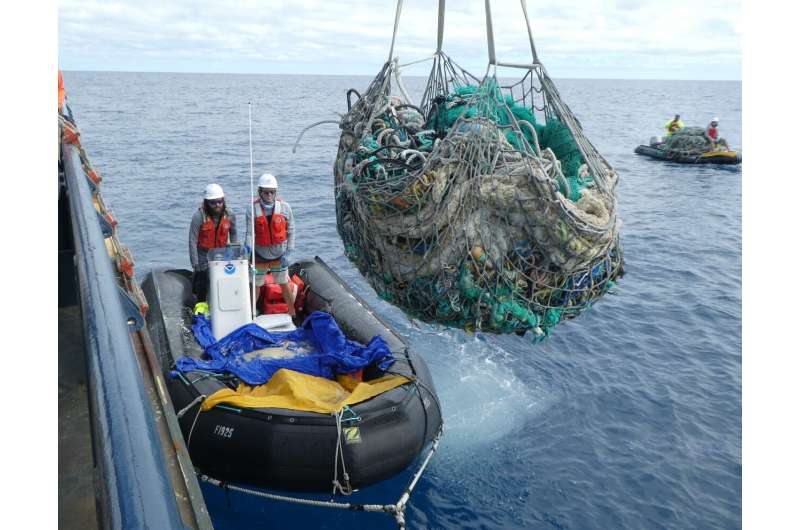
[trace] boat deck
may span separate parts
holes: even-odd
[[[58,308],[58,426],[59,430],[58,457],[58,527],[64,529],[94,529],[98,527],[95,499],[94,473],[88,396],[82,319],[77,305]]]

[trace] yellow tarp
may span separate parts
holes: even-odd
[[[731,158],[736,158],[738,152],[734,151],[710,151],[699,155],[702,157],[716,157],[721,156]]]
[[[242,408],[280,408],[321,413],[331,413],[340,411],[345,405],[352,405],[361,402],[409,382],[405,377],[393,375],[386,376],[366,382],[361,382],[349,377],[339,376],[337,381],[301,373],[286,369],[279,369],[266,384],[253,387],[241,383],[236,390],[226,389],[219,390],[207,398],[201,406],[204,411],[223,403]]]

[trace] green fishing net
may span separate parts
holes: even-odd
[[[412,103],[396,74],[392,84],[394,62],[388,62],[340,122],[341,138],[334,170],[337,224],[347,255],[382,298],[425,321],[465,329],[502,333],[531,331],[535,341],[545,337],[560,321],[575,317],[609,291],[623,271],[615,193],[617,175],[584,136],[580,126],[543,69],[530,71],[518,82],[503,86],[493,74],[477,79],[441,52],[436,58],[421,101]]]

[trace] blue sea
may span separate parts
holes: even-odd
[[[133,250],[138,278],[154,267],[188,267],[188,228],[207,182],[222,184],[229,202],[242,216],[251,192],[247,102],[252,100],[253,148],[256,175],[268,170],[279,177],[281,195],[292,204],[298,227],[297,254],[322,257],[420,352],[431,368],[445,415],[445,435],[439,450],[411,498],[406,517],[410,528],[538,528],[547,529],[740,528],[742,503],[741,244],[741,172],[739,167],[684,166],[636,156],[633,148],[662,132],[661,126],[677,112],[687,125],[705,126],[712,116],[719,115],[721,134],[734,149],[741,149],[741,82],[684,81],[555,80],[563,98],[578,117],[588,137],[619,173],[618,197],[627,272],[614,291],[577,319],[560,324],[548,340],[534,346],[528,337],[469,334],[416,321],[380,299],[346,258],[336,230],[332,170],[340,130],[331,124],[309,130],[295,155],[290,151],[299,132],[308,125],[346,111],[345,91],[366,89],[370,77],[64,72],[65,87],[88,154],[103,177],[102,194],[119,221],[119,238]],[[394,520],[384,515],[325,510],[260,500],[203,486],[215,528],[394,528]],[[409,477],[409,473],[358,493],[356,502],[394,503]],[[407,78],[408,89],[419,94],[425,79]]]

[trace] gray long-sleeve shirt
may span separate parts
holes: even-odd
[[[201,227],[203,223],[203,213],[200,207],[196,210],[191,220],[189,238],[189,248],[191,264],[194,270],[206,270],[208,266],[207,250],[198,247],[198,240]],[[235,214],[229,210],[227,210],[230,227],[228,240],[230,244],[237,244],[237,231]],[[215,219],[215,231],[219,223],[219,219]]]
[[[287,223],[287,239],[283,242],[278,244],[265,246],[255,245],[254,238],[254,234],[251,234],[253,223],[251,215],[251,210],[249,206],[246,212],[245,241],[254,248],[258,257],[264,260],[273,260],[279,258],[288,252],[292,252],[295,247],[295,225],[292,210],[288,202],[282,200],[281,209],[281,213],[286,217]],[[271,216],[272,205],[264,205],[267,216]],[[261,209],[257,203],[255,209],[256,216],[261,215]]]

